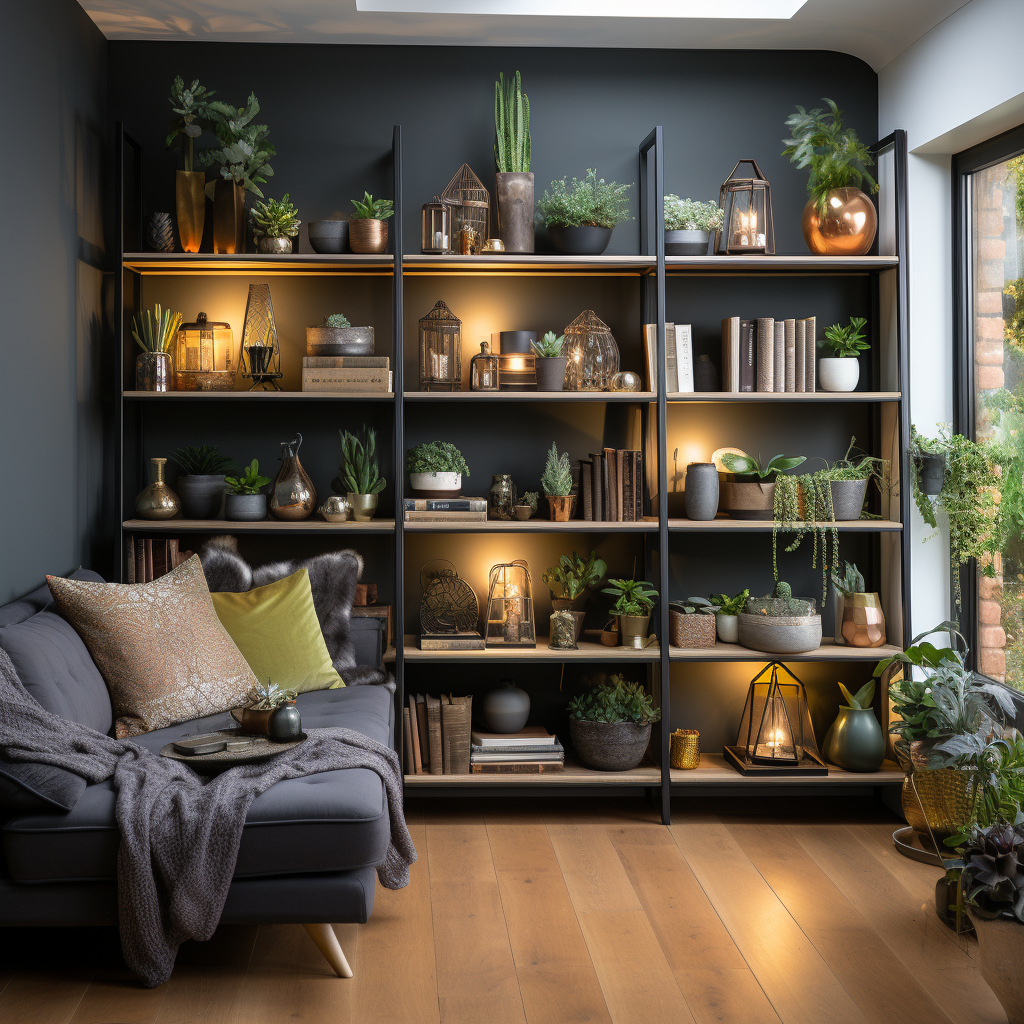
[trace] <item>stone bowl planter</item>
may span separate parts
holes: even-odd
[[[260,521],[267,517],[267,495],[261,493],[253,494],[239,494],[227,493],[224,498],[225,518],[231,521],[245,522]]]
[[[308,222],[308,234],[310,245],[317,254],[340,254],[347,251],[349,222],[340,218]]]
[[[830,392],[851,392],[855,390],[859,380],[860,373],[859,360],[853,357],[823,357],[818,360],[818,383],[823,391]]]
[[[179,476],[176,487],[181,504],[182,518],[193,520],[208,520],[220,517],[224,507],[225,475],[198,475],[184,474]]]
[[[451,497],[456,496],[461,492],[462,480],[461,473],[441,472],[443,473],[410,473],[410,485],[413,491],[420,492],[424,495],[432,497]]]
[[[374,330],[372,326],[366,326],[342,328],[317,326],[306,328],[306,344],[308,356],[368,356],[374,353]]]
[[[637,767],[643,759],[650,740],[651,724],[590,722],[570,717],[570,733],[572,744],[577,756],[589,767],[603,771],[627,771]]]
[[[821,614],[808,616],[769,616],[744,612],[738,615],[738,636],[740,644],[750,649],[779,654],[789,654],[806,653],[820,648],[822,636]]]
[[[866,478],[862,480],[836,481],[830,481],[831,498],[834,516],[837,521],[848,521],[860,519],[865,500],[868,482]]]
[[[710,232],[706,231],[679,229],[665,231],[665,251],[667,256],[699,256],[708,254]]]
[[[723,482],[720,487],[719,509],[727,513],[731,518],[750,520],[771,520],[773,516],[774,493],[776,485],[774,482]]]
[[[570,255],[601,255],[608,248],[614,228],[587,226],[568,227],[551,225],[547,229],[550,242],[557,252]]]

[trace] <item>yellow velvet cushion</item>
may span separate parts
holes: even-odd
[[[287,577],[244,593],[215,592],[211,595],[218,618],[239,649],[255,675],[263,683],[271,681],[282,687],[293,688],[300,692],[342,686],[343,681],[334,667],[320,628],[312,596],[308,571],[304,568]]]

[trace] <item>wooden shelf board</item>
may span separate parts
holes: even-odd
[[[122,393],[125,400],[138,401],[246,401],[371,401],[394,401],[394,392],[361,392],[351,393],[329,392],[261,391],[178,391],[161,392],[139,391],[126,391]]]
[[[706,256],[666,257],[666,273],[700,272],[741,274],[790,272],[813,273],[819,272],[836,273],[865,273],[899,266],[899,258],[895,256],[869,256],[757,255]]]
[[[403,396],[406,401],[419,402],[491,402],[495,401],[522,402],[612,402],[649,403],[658,400],[655,392],[540,392],[536,391],[520,392],[474,392],[470,391],[450,392],[434,392],[406,391]]]
[[[391,254],[343,254],[335,255],[296,253],[281,255],[256,254],[155,253],[126,253],[123,259],[124,267],[143,275],[165,275],[170,276],[215,274],[230,275],[243,275],[257,273],[261,275],[378,274],[392,275],[394,259]]]
[[[403,523],[405,532],[493,532],[508,533],[525,532],[548,533],[571,532],[600,532],[611,533],[634,532],[657,532],[659,522],[655,519],[633,522],[572,520],[567,522],[555,522],[538,518],[526,521],[490,521],[464,522],[408,521]]]
[[[749,520],[722,518],[706,521],[698,521],[685,519],[669,519],[669,530],[675,532],[771,532],[774,524],[769,520]],[[868,533],[885,532],[898,532],[902,530],[902,524],[894,521],[875,519],[862,519],[849,521],[837,521],[833,523],[810,524],[802,523],[781,523],[777,526],[780,532],[795,532],[799,529],[806,529],[818,526],[825,528],[836,527],[839,531]]]
[[[475,256],[416,254],[405,255],[402,260],[403,274],[418,276],[449,274],[460,275],[513,275],[602,276],[639,275],[653,271],[657,260],[652,256],[624,255],[576,256],[552,254],[505,254],[483,254]]]
[[[471,651],[452,651],[420,650],[417,635],[405,635],[404,657],[406,661],[437,662],[451,662],[456,661],[473,662],[544,661],[556,662],[579,661],[585,662],[624,661],[649,663],[659,661],[660,653],[657,643],[644,650],[634,650],[623,647],[608,647],[596,642],[580,641],[578,650],[549,650],[547,636],[537,636],[537,648],[501,649],[490,649]]]
[[[156,521],[140,519],[131,519],[123,522],[123,529],[138,532],[186,533],[223,533],[252,532],[268,534],[279,533],[340,533],[344,532],[393,533],[395,528],[394,520],[381,518],[365,522],[350,521],[341,523],[332,523],[317,519],[294,522],[267,520],[252,522],[239,522],[220,519],[208,520],[189,520],[175,519]]]
[[[898,402],[901,398],[901,392],[877,392],[873,391],[835,392],[818,391],[806,393],[725,392],[676,392],[667,394],[667,401],[676,403],[691,402],[705,403],[718,402],[781,403],[800,402]]]
[[[894,762],[886,761],[877,773],[856,773],[829,766],[828,776],[745,776],[727,764],[723,754],[702,753],[699,767],[691,770],[670,769],[671,785],[697,785],[770,786],[857,787],[885,784],[889,785],[902,784],[905,774]]]
[[[851,647],[846,645],[836,645],[832,638],[823,638],[821,646],[817,650],[801,654],[778,655],[750,649],[740,645],[717,642],[713,648],[690,648],[670,647],[670,660],[679,662],[690,661],[792,662],[811,661],[859,661],[876,662],[899,653],[901,649],[892,645],[885,645],[874,648]]]
[[[648,787],[660,785],[660,767],[652,764],[643,764],[629,771],[611,772],[593,770],[567,759],[563,772],[546,774],[467,774],[449,775],[411,774],[404,775],[406,787],[450,787],[473,786],[493,787],[544,786],[641,786]]]

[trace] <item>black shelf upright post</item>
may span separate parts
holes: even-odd
[[[402,141],[401,125],[395,125],[393,131],[393,147],[392,152],[394,213],[392,238],[393,254],[393,353],[394,433],[395,542],[393,547],[394,567],[394,611],[393,616],[395,643],[396,712],[395,729],[396,749],[401,763],[404,759],[403,708],[405,702],[404,687],[404,400],[404,343],[403,262]]]

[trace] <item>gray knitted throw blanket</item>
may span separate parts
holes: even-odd
[[[389,748],[355,731],[339,728],[310,729],[307,741],[264,764],[234,768],[205,782],[183,763],[159,756],[130,741],[117,740],[45,711],[23,687],[8,656],[0,649],[0,751],[5,759],[59,766],[95,783],[111,778],[116,789],[116,818],[121,834],[117,871],[120,934],[126,963],[148,987],[169,980],[179,945],[187,939],[208,941],[219,922],[233,874],[247,810],[253,799],[281,780],[339,769],[365,768],[377,773],[385,786],[392,838],[383,862],[376,866],[381,885],[395,890],[408,884],[408,867],[417,857],[403,814],[402,782],[397,755]]]

